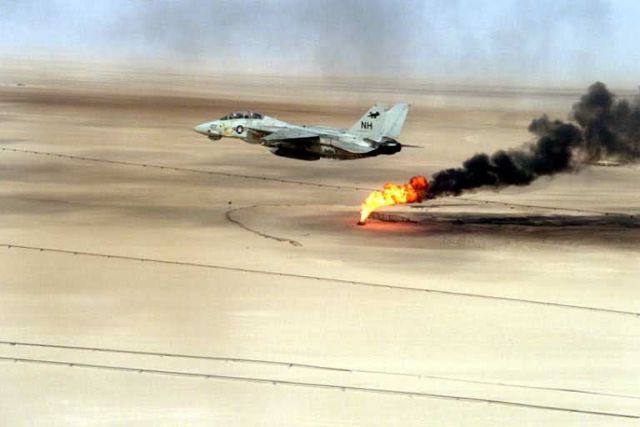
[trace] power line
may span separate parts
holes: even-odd
[[[635,215],[613,212],[598,211],[594,210],[573,208],[569,208],[548,206],[509,202],[478,199],[470,197],[457,196],[457,199],[479,203],[488,204],[494,204],[532,209],[540,209],[547,210],[564,211],[595,214],[602,215],[606,215],[623,216],[633,218],[637,217]]]
[[[579,409],[501,400],[422,392],[415,392],[393,389],[372,388],[357,386],[348,386],[333,384],[283,380],[253,377],[237,376],[180,371],[149,369],[128,366],[93,364],[30,358],[20,358],[0,356],[0,361],[19,363],[28,363],[70,367],[74,367],[151,374],[222,380],[253,383],[328,389],[346,391],[352,391],[401,396],[450,400],[471,403],[483,403],[550,411],[563,412],[631,419],[640,419],[640,415],[627,414]]]
[[[373,189],[355,186],[347,186],[318,183],[255,175],[241,174],[200,169],[162,165],[147,163],[141,163],[81,156],[50,152],[14,148],[4,147],[0,147],[0,151],[7,151],[46,156],[56,157],[65,159],[103,163],[120,165],[169,170],[207,175],[211,175],[266,181],[270,181],[282,183],[315,187],[346,190],[365,191],[371,191]]]
[[[0,345],[46,348],[81,351],[150,356],[165,358],[176,358],[227,362],[255,364],[318,370],[347,373],[373,374],[389,376],[408,377],[419,379],[433,379],[457,382],[517,388],[595,395],[633,399],[640,399],[640,396],[601,392],[567,388],[535,386],[502,382],[495,382],[452,377],[421,374],[392,372],[383,370],[348,368],[344,368],[321,365],[247,358],[187,354],[177,353],[121,349],[53,344],[13,341],[0,340]]]
[[[168,170],[201,174],[208,175],[213,175],[263,181],[270,181],[287,184],[308,186],[312,187],[362,191],[373,191],[378,189],[368,187],[337,185],[287,179],[257,175],[239,174],[235,173],[214,171],[204,169],[200,169],[145,163],[105,159],[43,151],[31,150],[6,147],[0,147],[0,151],[8,151],[29,154],[55,157],[72,160],[104,163],[111,164]],[[619,213],[598,211],[583,209],[559,207],[542,206],[508,202],[487,200],[458,196],[457,199],[478,203],[491,204],[498,204],[508,206],[554,210],[587,213],[594,213],[604,215],[627,215]]]
[[[184,261],[174,261],[144,257],[140,257],[84,251],[21,245],[10,243],[0,243],[0,247],[43,252],[49,252],[80,256],[87,256],[111,259],[146,262],[169,265],[178,265],[199,268],[214,269],[264,275],[295,278],[344,284],[354,286],[429,293],[461,297],[484,299],[531,304],[563,308],[583,310],[628,316],[639,317],[640,313],[636,312],[555,302],[525,299],[510,297],[426,288],[419,288],[408,286],[377,283],[319,276],[254,269]]]

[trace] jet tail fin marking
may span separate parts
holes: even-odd
[[[408,103],[399,103],[388,109],[384,105],[376,104],[367,111],[349,130],[350,133],[356,134],[370,139],[379,141],[384,137],[388,137],[395,138],[399,136],[407,116],[409,107]]]

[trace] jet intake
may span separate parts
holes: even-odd
[[[319,154],[303,150],[280,147],[279,148],[271,150],[273,154],[278,155],[276,156],[291,158],[300,160],[311,161],[319,160],[321,156]]]

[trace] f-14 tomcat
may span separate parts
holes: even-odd
[[[309,161],[324,158],[346,160],[394,154],[402,150],[403,145],[395,139],[399,136],[408,112],[409,104],[399,103],[390,108],[377,104],[370,108],[364,116],[348,129],[344,129],[322,126],[294,125],[256,112],[242,111],[231,113],[219,119],[197,125],[194,130],[214,141],[224,137],[239,138],[248,143],[262,145],[270,149],[272,153],[279,156]]]

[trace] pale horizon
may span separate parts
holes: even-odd
[[[523,1],[503,0],[486,4],[470,1],[443,3],[435,1],[322,2],[318,3],[283,1],[267,2],[159,2],[98,1],[87,4],[64,0],[53,3],[34,0],[25,2],[8,2],[0,18],[0,58],[66,60],[127,66],[171,66],[182,72],[225,74],[300,76],[376,76],[388,78],[414,78],[451,83],[503,83],[511,85],[580,87],[597,80],[619,87],[636,87],[640,73],[640,52],[635,48],[640,32],[637,23],[640,16],[640,5],[630,1]]]

